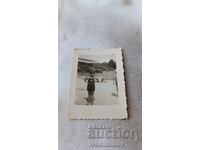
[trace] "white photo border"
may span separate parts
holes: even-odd
[[[126,119],[128,118],[127,107],[126,98],[125,85],[124,74],[123,63],[122,50],[123,49],[120,48],[116,49],[105,49],[101,50],[79,49],[75,49],[73,52],[72,72],[71,81],[70,94],[68,104],[68,115],[69,119]],[[76,83],[77,73],[78,61],[79,55],[108,55],[110,54],[115,54],[116,58],[117,70],[117,79],[119,92],[118,95],[118,104],[114,105],[77,105],[74,103],[75,99],[75,93]]]

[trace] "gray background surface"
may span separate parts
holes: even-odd
[[[100,139],[97,141],[114,142],[119,142],[125,145],[122,147],[101,147],[96,149],[103,149],[105,150],[110,149],[137,150],[141,150],[141,141],[142,109],[141,105],[142,101],[142,88],[141,83],[142,71],[141,73],[142,65],[142,49],[141,32],[142,28],[141,21],[141,0],[59,0],[59,100],[58,104],[59,114],[58,144],[59,150],[87,150],[95,148],[89,148],[88,130],[88,126],[92,126],[96,125],[103,126],[110,126],[115,128],[119,127],[123,129],[133,129],[137,131],[137,140],[133,139]],[[72,57],[72,50],[76,48],[106,49],[115,48],[123,48],[125,73],[127,91],[129,120],[68,120],[67,115],[67,103],[69,95],[69,90],[71,77]]]

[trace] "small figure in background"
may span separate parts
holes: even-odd
[[[117,72],[115,70],[114,81],[113,79],[113,84],[117,85],[116,86],[117,94],[118,92],[118,87],[117,76]]]

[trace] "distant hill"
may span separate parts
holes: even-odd
[[[110,61],[108,62],[99,63],[93,60],[83,58],[79,58],[78,65],[78,72],[90,72],[92,71],[98,73],[102,73],[104,71],[111,71],[116,69],[116,62],[112,59],[108,60]]]

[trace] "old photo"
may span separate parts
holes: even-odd
[[[117,79],[116,58],[115,54],[109,54],[107,55],[79,55],[78,62],[77,76],[76,83],[75,104],[78,105],[113,105],[118,103],[118,94]]]
[[[127,118],[125,88],[124,76],[123,65],[122,53],[121,49],[99,50],[84,50],[76,49],[73,54],[73,58],[72,75],[70,95],[69,104],[69,117],[72,119],[101,119],[99,118],[108,119],[118,119]]]

